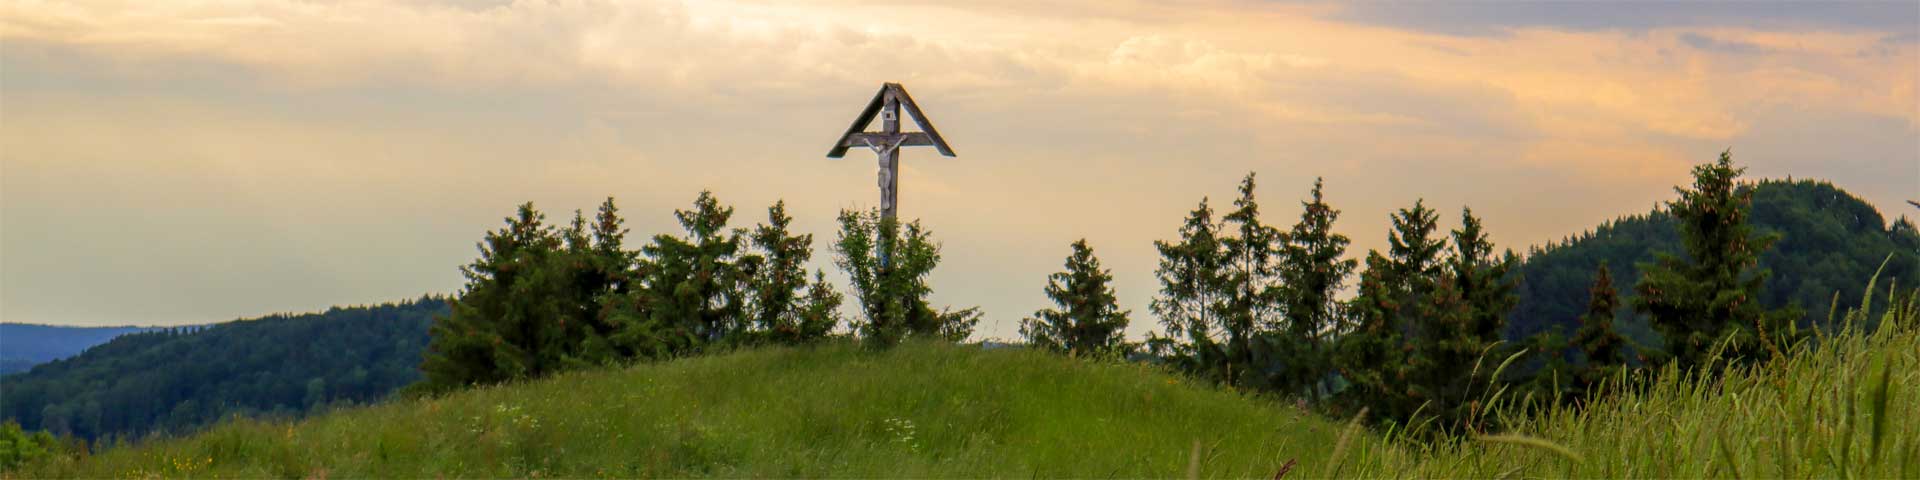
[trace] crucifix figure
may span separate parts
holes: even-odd
[[[881,214],[883,218],[895,218],[897,210],[899,148],[905,146],[933,146],[942,156],[953,157],[954,153],[902,86],[897,83],[885,83],[862,112],[826,155],[830,158],[841,158],[850,147],[867,147],[878,156],[878,182],[881,193]],[[916,132],[900,132],[900,113],[902,106],[922,131]],[[880,116],[882,130],[877,132],[862,131],[876,116]]]

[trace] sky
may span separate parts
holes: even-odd
[[[1920,198],[1920,3],[1773,2],[1753,3],[1301,3],[1264,1],[986,0],[963,2],[837,1],[77,1],[0,0],[0,321],[76,325],[179,325],[458,292],[479,238],[528,200],[557,220],[614,196],[636,238],[679,231],[670,213],[708,189],[736,209],[734,226],[757,224],[774,201],[785,199],[800,231],[815,234],[815,267],[829,271],[835,212],[876,206],[875,159],[864,150],[828,160],[824,153],[882,82],[902,82],[959,155],[950,159],[918,147],[902,155],[901,216],[920,219],[943,245],[943,262],[931,278],[934,304],[982,307],[979,338],[1013,338],[1021,318],[1049,304],[1041,288],[1081,237],[1112,272],[1136,339],[1159,326],[1146,307],[1156,291],[1154,240],[1172,239],[1183,218],[1203,197],[1225,208],[1241,176],[1256,172],[1265,222],[1291,226],[1314,179],[1322,176],[1354,258],[1384,245],[1389,212],[1422,198],[1455,227],[1463,205],[1482,218],[1497,245],[1523,250],[1671,200],[1691,168],[1729,150],[1751,177],[1827,178],[1893,215],[1916,213],[1903,200]]]

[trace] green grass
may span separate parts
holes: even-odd
[[[1269,477],[1290,459],[1298,462],[1289,477],[1794,477],[1914,478],[1920,466],[1920,336],[1912,325],[1887,324],[1876,333],[1828,339],[1824,347],[1798,346],[1786,359],[1732,371],[1715,381],[1690,381],[1677,374],[1585,409],[1561,409],[1504,420],[1517,428],[1503,435],[1428,446],[1316,416],[1293,406],[1209,387],[1148,366],[1079,361],[1031,351],[916,343],[876,354],[843,343],[807,349],[764,349],[606,371],[578,372],[539,381],[465,391],[439,398],[395,401],[292,423],[235,420],[186,438],[152,440],[83,458],[62,458],[28,466],[6,477],[584,477],[589,476],[972,477]]]
[[[201,434],[113,449],[83,460],[46,463],[17,473],[25,477],[268,476],[404,477],[761,476],[1177,476],[1187,471],[1194,442],[1202,444],[1204,473],[1267,477],[1289,458],[1323,458],[1330,454],[1342,426],[1290,407],[1201,386],[1146,366],[1075,361],[1032,351],[918,343],[875,354],[844,344],[805,349],[765,349],[607,371],[581,372],[523,384],[475,389],[436,399],[406,400],[339,412],[296,423],[227,422]]]

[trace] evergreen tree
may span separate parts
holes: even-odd
[[[811,293],[804,265],[812,256],[812,234],[796,235],[788,233],[792,218],[786,214],[783,200],[768,209],[768,223],[757,226],[749,237],[757,252],[749,281],[752,293],[751,312],[754,324],[767,339],[781,344],[797,344],[816,339],[832,329],[832,324],[818,325],[822,319],[832,319],[831,315],[808,317],[808,308],[817,307],[813,302],[836,296],[827,285],[814,285],[827,290]],[[809,294],[820,298],[809,299]]]
[[[876,346],[890,346],[909,336],[926,336],[960,342],[970,335],[980,316],[977,308],[935,311],[928,305],[927,296],[932,292],[925,280],[940,260],[939,248],[917,221],[902,226],[896,219],[881,216],[877,209],[864,213],[843,210],[839,218],[841,229],[835,248],[837,255],[836,264],[847,273],[866,317],[855,329]]]
[[[1415,317],[1412,354],[1408,360],[1412,380],[1409,386],[1418,401],[1431,402],[1430,413],[1440,418],[1444,428],[1479,428],[1478,422],[1486,413],[1476,399],[1492,391],[1494,370],[1509,353],[1497,350],[1507,314],[1516,300],[1507,273],[1516,260],[1512,252],[1497,258],[1479,219],[1473,216],[1470,209],[1463,209],[1461,227],[1453,231],[1451,254],[1441,268],[1443,275]]]
[[[1324,389],[1319,387],[1320,379],[1332,369],[1330,335],[1340,328],[1341,302],[1335,298],[1357,266],[1357,261],[1343,258],[1350,241],[1346,236],[1333,232],[1333,225],[1340,213],[1324,201],[1322,179],[1316,179],[1309,201],[1302,202],[1303,209],[1300,220],[1284,238],[1279,270],[1284,285],[1282,289],[1283,307],[1287,322],[1283,333],[1288,344],[1297,346],[1284,384],[1293,388],[1311,386],[1310,395],[1317,397]]]
[[[1050,275],[1045,293],[1059,308],[1038,310],[1033,317],[1022,320],[1021,333],[1028,342],[1040,347],[1077,356],[1117,356],[1125,353],[1128,348],[1124,340],[1124,330],[1129,322],[1129,312],[1118,309],[1116,296],[1110,285],[1112,279],[1111,272],[1102,268],[1084,238],[1072,244],[1072,254],[1065,260],[1066,271]]]
[[[675,216],[687,234],[684,238],[664,234],[655,236],[651,244],[643,248],[644,296],[643,323],[632,327],[646,333],[647,341],[661,343],[651,348],[670,354],[686,353],[710,344],[740,340],[734,337],[747,329],[744,308],[746,293],[742,287],[745,278],[740,261],[741,235],[725,227],[734,210],[721,204],[710,192],[704,191],[697,197],[691,210],[675,210]]]
[[[1684,369],[1696,367],[1707,361],[1707,354],[1717,344],[1725,342],[1729,359],[1752,359],[1788,337],[1792,321],[1801,315],[1796,309],[1768,310],[1758,300],[1770,272],[1757,266],[1758,257],[1779,237],[1756,234],[1747,222],[1752,189],[1738,189],[1737,180],[1745,168],[1735,168],[1729,152],[1722,152],[1717,162],[1695,166],[1693,189],[1675,187],[1681,198],[1667,204],[1669,212],[1679,222],[1685,258],[1663,253],[1655,263],[1640,266],[1642,276],[1635,288],[1634,310],[1647,315],[1651,324],[1666,340],[1666,357]]]
[[[1525,343],[1535,351],[1542,360],[1540,369],[1532,374],[1530,382],[1536,402],[1558,399],[1563,402],[1591,398],[1597,387],[1626,367],[1626,339],[1614,330],[1613,321],[1619,302],[1608,265],[1604,262],[1599,265],[1589,290],[1589,301],[1585,313],[1578,320],[1579,326],[1570,339],[1557,327],[1529,336]],[[1568,361],[1569,350],[1577,356],[1576,361]]]
[[[574,219],[560,234],[564,245],[559,254],[549,258],[542,271],[556,284],[555,289],[566,294],[545,299],[559,314],[555,322],[543,324],[540,354],[549,358],[546,362],[568,368],[612,363],[622,358],[609,340],[616,327],[606,314],[604,306],[608,299],[625,294],[632,281],[632,266],[637,254],[623,248],[626,231],[613,199],[609,197],[600,206],[592,224],[588,225],[581,213],[576,211]]]
[[[1166,335],[1152,334],[1148,343],[1153,353],[1183,368],[1216,378],[1226,378],[1226,371],[1215,367],[1226,363],[1225,349],[1221,340],[1226,328],[1223,316],[1228,307],[1221,293],[1226,282],[1225,259],[1208,200],[1203,198],[1179,228],[1179,242],[1156,241],[1155,245],[1161,256],[1156,273],[1161,289],[1150,305],[1151,312],[1159,318]]]
[[[808,285],[805,295],[798,308],[796,322],[797,337],[803,340],[812,340],[824,338],[843,322],[839,310],[843,297],[826,280],[822,271],[816,269],[813,281]]]
[[[1394,261],[1376,251],[1370,251],[1366,260],[1366,268],[1359,276],[1357,295],[1346,304],[1351,326],[1336,340],[1333,367],[1348,384],[1336,397],[1339,404],[1351,411],[1366,409],[1374,419],[1400,420],[1411,414],[1414,408],[1404,386],[1406,379],[1404,341],[1397,323],[1397,313],[1404,298],[1399,294],[1403,281],[1397,277]]]
[[[1432,304],[1445,244],[1433,236],[1437,229],[1437,214],[1417,200],[1413,207],[1400,209],[1390,216],[1392,225],[1388,233],[1388,252],[1384,255],[1377,251],[1369,252],[1366,270],[1361,274],[1358,294],[1348,305],[1354,326],[1338,341],[1335,367],[1350,384],[1342,394],[1342,404],[1353,410],[1368,408],[1374,418],[1390,421],[1404,421],[1426,404],[1430,397],[1423,397],[1412,386],[1422,372],[1414,370],[1411,365],[1417,342],[1422,339],[1418,320],[1440,309]]]
[[[1280,309],[1280,274],[1277,254],[1284,239],[1280,231],[1261,222],[1255,194],[1255,175],[1249,172],[1239,186],[1240,197],[1234,201],[1235,209],[1223,217],[1223,227],[1235,233],[1220,240],[1224,263],[1222,289],[1217,295],[1224,301],[1225,309],[1221,318],[1223,332],[1226,336],[1224,378],[1229,385],[1268,386],[1286,370],[1295,369],[1296,349],[1284,342],[1256,341],[1262,332],[1277,328]]]
[[[632,354],[618,349],[613,339],[621,325],[611,307],[637,287],[640,279],[635,268],[640,253],[625,249],[624,243],[627,230],[612,197],[608,197],[599,207],[591,229],[591,248],[577,254],[583,257],[585,269],[581,276],[582,294],[576,304],[585,310],[580,317],[582,322],[590,327],[579,347],[579,359],[584,363],[608,365]]]
[[[1453,240],[1453,255],[1446,266],[1470,311],[1466,332],[1474,337],[1490,342],[1499,340],[1505,325],[1505,317],[1517,301],[1509,273],[1518,262],[1517,256],[1510,250],[1500,255],[1494,254],[1494,246],[1485,234],[1481,220],[1473,215],[1470,208],[1463,208],[1461,228],[1452,232]]]
[[[1578,377],[1581,390],[1586,391],[1625,368],[1628,362],[1625,338],[1614,330],[1614,316],[1619,303],[1608,264],[1602,263],[1598,268],[1590,293],[1590,300],[1585,314],[1579,318],[1580,327],[1574,334],[1573,345],[1579,348],[1583,356],[1583,364]]]
[[[548,262],[559,250],[562,241],[557,232],[544,224],[544,216],[528,203],[519,206],[515,216],[508,218],[506,228],[488,233],[479,247],[482,256],[461,270],[468,282],[452,304],[450,314],[437,320],[431,328],[427,355],[421,366],[429,385],[441,389],[473,384],[484,384],[537,375],[547,367],[533,354],[539,343],[539,331],[543,324],[557,320],[557,315],[542,298],[552,295]]]
[[[1391,271],[1387,272],[1396,290],[1395,294],[1407,299],[1425,297],[1430,294],[1441,267],[1442,255],[1446,247],[1444,240],[1433,237],[1438,228],[1436,212],[1425,207],[1423,200],[1417,200],[1412,209],[1401,209],[1392,216],[1392,228],[1389,233],[1389,254]],[[1413,317],[1418,307],[1417,302],[1400,301],[1397,313],[1402,318]]]
[[[624,230],[612,198],[604,202],[591,226],[578,210],[567,226],[557,229],[544,225],[544,216],[529,204],[522,204],[503,230],[490,232],[480,246],[481,257],[462,269],[469,282],[452,306],[450,314],[436,322],[430,332],[429,352],[422,366],[430,390],[544,375],[556,371],[616,361],[619,356],[608,338],[617,328],[602,308],[604,300],[623,294],[631,283],[633,253],[623,249]]]

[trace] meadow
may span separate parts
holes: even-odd
[[[1435,442],[1320,415],[1264,396],[1221,389],[1152,365],[1076,359],[1032,350],[917,342],[878,352],[840,341],[809,347],[765,348],[612,369],[571,372],[544,379],[347,409],[297,422],[233,419],[198,434],[119,445],[90,456],[57,457],[5,473],[8,478],[776,476],[791,477],[1271,477],[1283,471],[1294,477],[1750,477],[1911,478],[1920,471],[1920,331],[1909,321],[1881,321],[1872,329],[1801,343],[1774,360],[1727,368],[1721,376],[1698,377],[1671,370],[1650,378],[1622,377],[1611,387],[1625,390],[1583,407],[1569,406],[1529,414],[1497,407],[1517,403],[1496,391],[1485,400],[1505,412],[1506,433]],[[1865,318],[1856,312],[1839,317],[1851,323]]]

